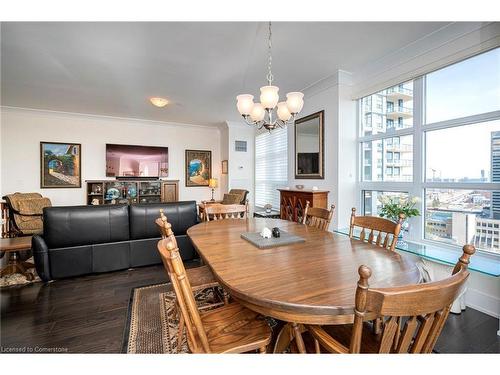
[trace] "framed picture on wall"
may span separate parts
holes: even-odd
[[[209,183],[209,180],[212,176],[211,155],[211,151],[197,150],[186,150],[185,153],[185,183],[186,187],[195,187],[204,186],[208,187]]]
[[[222,163],[222,174],[228,174],[228,160],[223,160]]]
[[[41,179],[40,188],[81,188],[81,144],[73,143],[40,142],[40,153]]]

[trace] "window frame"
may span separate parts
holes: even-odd
[[[395,128],[389,132],[372,135],[362,135],[363,130],[361,120],[362,116],[361,97],[357,102],[357,124],[358,128],[357,137],[358,156],[357,165],[357,187],[359,207],[364,211],[364,191],[386,191],[407,193],[420,199],[416,207],[421,212],[420,216],[409,219],[411,230],[408,236],[408,240],[425,244],[438,245],[445,248],[460,249],[460,245],[455,245],[425,238],[425,189],[467,189],[495,191],[500,190],[500,183],[486,182],[479,183],[439,182],[427,182],[425,178],[426,154],[425,141],[427,132],[496,120],[500,120],[500,110],[427,124],[425,120],[425,83],[426,75],[413,78],[413,128]],[[377,181],[363,181],[362,167],[363,169],[362,148],[363,143],[408,135],[413,135],[413,182]],[[481,252],[500,257],[500,254],[478,249]]]

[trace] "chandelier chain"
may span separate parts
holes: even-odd
[[[255,103],[253,95],[247,94],[237,95],[237,107],[245,122],[250,125],[255,125],[260,129],[264,128],[270,132],[274,129],[283,128],[288,124],[293,124],[304,103],[303,98],[303,93],[299,92],[292,92],[287,94],[286,101],[279,102],[278,87],[272,86],[274,78],[272,71],[272,22],[268,21],[268,72],[266,78],[269,86],[261,87],[260,103]]]
[[[272,31],[271,20],[269,23],[268,48],[268,73],[266,79],[267,77],[268,83],[269,85],[273,85],[272,84],[274,77],[272,73]]]

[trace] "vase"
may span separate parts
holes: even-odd
[[[399,231],[398,239],[401,240],[403,239],[404,235],[404,233],[409,231],[409,222],[406,220],[405,219],[402,223],[400,233]]]

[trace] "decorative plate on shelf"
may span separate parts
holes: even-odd
[[[115,199],[120,197],[120,193],[118,189],[114,188],[109,188],[111,189],[108,189],[106,194],[108,199]]]

